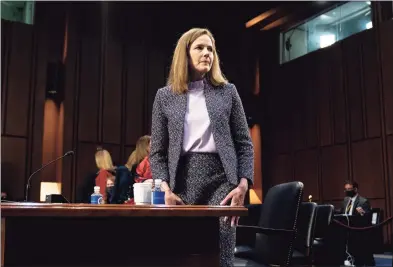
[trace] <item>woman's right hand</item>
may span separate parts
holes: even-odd
[[[185,205],[185,204],[180,197],[179,197],[170,190],[166,190],[165,193],[165,205]]]

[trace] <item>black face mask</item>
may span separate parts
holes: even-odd
[[[111,186],[106,188],[107,199],[109,200],[110,198],[113,194],[114,186]]]
[[[345,190],[346,197],[347,196],[353,198],[351,197],[355,196],[355,194],[356,194],[354,190]]]

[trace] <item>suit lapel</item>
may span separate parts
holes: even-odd
[[[175,119],[173,122],[174,132],[175,133],[179,133],[176,137],[176,143],[178,144],[179,154],[180,155],[183,142],[184,128],[185,115],[187,110],[187,94],[183,93],[185,94],[175,95],[176,99],[175,103],[178,107],[178,109],[175,109],[175,114],[173,114]]]
[[[359,195],[358,195],[355,200],[353,204],[353,215],[355,211],[359,204]]]

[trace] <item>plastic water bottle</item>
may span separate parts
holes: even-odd
[[[91,204],[104,204],[103,196],[100,192],[100,188],[99,186],[95,186],[94,188],[94,192],[91,196]]]
[[[160,179],[155,179],[154,181],[154,185],[152,191],[152,204],[165,204],[165,193],[166,192],[162,191],[161,186],[162,180]]]

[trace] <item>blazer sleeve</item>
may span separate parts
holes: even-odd
[[[365,212],[367,214],[371,213],[371,206],[369,200],[365,198],[361,199],[363,200],[361,204],[358,206],[362,207],[362,208]]]
[[[238,164],[237,163],[238,168],[237,172],[239,180],[242,178],[246,178],[251,186],[253,184],[254,176],[254,154],[253,145],[250,134],[242,102],[235,86],[236,85],[232,85],[232,107],[230,117],[230,124],[232,136],[234,143],[236,151]]]
[[[168,124],[167,119],[163,111],[162,106],[162,91],[163,90],[159,89],[156,94],[155,99],[153,104],[152,117],[151,141],[150,156],[150,163],[152,175],[153,179],[161,179],[169,184],[168,152]]]

